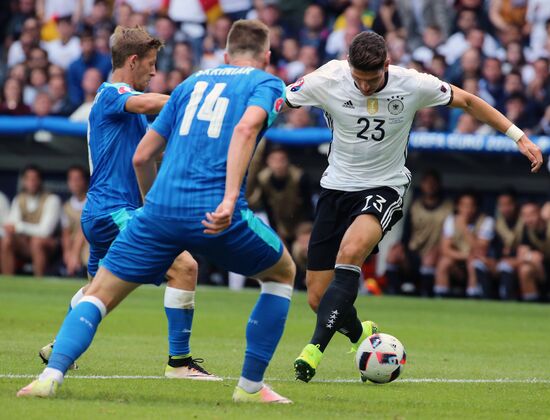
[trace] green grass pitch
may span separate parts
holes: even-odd
[[[328,350],[313,382],[306,384],[293,380],[292,361],[309,339],[314,323],[314,316],[307,306],[305,294],[295,293],[285,333],[267,375],[267,380],[275,389],[296,402],[291,406],[234,405],[230,399],[242,364],[246,320],[257,296],[257,291],[232,292],[225,289],[199,288],[196,299],[196,311],[191,344],[194,356],[206,358],[206,368],[229,379],[219,383],[206,383],[162,378],[167,349],[165,320],[163,308],[163,288],[143,287],[133,294],[103,322],[90,349],[79,361],[80,369],[67,378],[55,400],[16,399],[15,392],[42,370],[36,352],[52,338],[64,316],[70,298],[82,282],[50,279],[42,280],[0,277],[0,419],[49,418],[63,419],[76,418],[202,418],[206,419],[251,418],[316,418],[460,419],[550,418],[550,305],[376,297],[360,297],[357,304],[359,313],[378,322],[382,330],[398,337],[407,349],[408,360],[404,374],[396,382],[385,385],[360,383],[346,337],[336,336]],[[133,378],[113,378],[116,374]],[[82,376],[108,377],[93,379]]]

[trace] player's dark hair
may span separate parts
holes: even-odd
[[[362,32],[354,37],[349,48],[349,55],[348,59],[351,66],[360,71],[374,71],[382,69],[387,58],[387,50],[385,41],[383,37],[374,32]]]
[[[115,69],[123,67],[127,58],[136,54],[139,58],[143,58],[150,50],[158,50],[164,45],[161,39],[151,36],[143,27],[137,26],[132,28],[117,26],[113,34],[110,39],[113,69]]]
[[[249,55],[256,57],[269,50],[269,28],[262,22],[258,20],[243,20],[241,19],[234,22],[228,34],[227,43],[227,52],[230,56],[243,55]]]

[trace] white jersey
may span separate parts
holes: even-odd
[[[415,114],[420,108],[449,104],[452,100],[452,91],[450,85],[433,76],[390,64],[385,85],[376,93],[367,97],[360,92],[352,78],[348,62],[344,60],[333,60],[286,88],[286,102],[290,107],[313,106],[324,110],[327,124],[334,134],[328,158],[329,165],[322,177],[320,185],[324,188],[343,191],[355,191],[386,186],[392,187],[403,195],[411,179],[410,171],[405,167],[409,134]]]

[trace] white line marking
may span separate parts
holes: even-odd
[[[513,379],[507,378],[485,379],[458,379],[436,378],[406,378],[398,380],[398,382],[411,383],[456,383],[463,384],[467,383],[526,384],[550,384],[550,379],[540,379],[536,378],[526,379]],[[77,379],[95,379],[97,380],[122,379],[128,380],[167,379],[163,376],[123,375],[72,375],[68,374],[66,378]],[[317,379],[312,382],[327,383],[360,383],[360,379]],[[38,377],[37,375],[25,374],[0,374],[0,379],[22,379],[26,378],[30,379]],[[272,378],[267,378],[266,382],[296,382],[292,379]],[[225,380],[237,380],[240,378],[234,377],[224,377]]]

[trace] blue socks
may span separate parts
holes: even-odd
[[[292,292],[292,286],[273,282],[264,282],[261,287],[261,294],[250,316],[246,331],[247,344],[241,378],[239,385],[248,392],[257,392],[261,387],[264,374],[282,335],[289,309]],[[249,387],[251,383],[257,385],[254,390]]]
[[[166,316],[168,321],[168,330],[169,352],[169,356],[186,356],[190,355],[190,347],[189,342],[191,333],[194,311],[194,298],[195,292],[178,289],[166,286],[164,302]]]
[[[84,296],[80,302],[66,317],[57,336],[53,351],[48,363],[48,368],[55,369],[65,374],[71,364],[80,357],[80,355],[86,351],[92,341],[98,326],[102,319],[106,314],[106,307],[99,299],[93,296]]]

